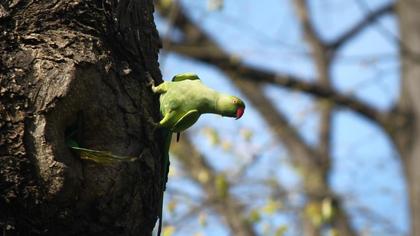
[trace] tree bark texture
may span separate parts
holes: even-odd
[[[150,235],[157,218],[161,185],[161,144],[153,122],[159,119],[157,97],[153,95],[147,85],[146,72],[150,73],[154,78],[161,79],[157,60],[160,43],[153,19],[153,0],[97,0],[33,1],[15,0],[11,1],[0,0],[0,229],[7,235]],[[81,159],[66,146],[65,139],[71,132],[76,132],[75,137],[82,147],[110,151],[116,154],[138,156],[137,161],[103,166]]]
[[[420,0],[402,0],[398,2],[397,11],[401,33],[401,39],[400,44],[401,50],[402,72],[402,87],[401,98],[398,111],[403,115],[394,122],[399,125],[394,133],[393,137],[399,149],[404,164],[407,181],[407,187],[409,192],[411,220],[411,235],[420,236],[420,59],[420,16],[419,12],[420,8]]]

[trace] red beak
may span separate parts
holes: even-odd
[[[242,117],[244,113],[245,108],[243,107],[239,107],[236,112],[236,119],[238,119]]]

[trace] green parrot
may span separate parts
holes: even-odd
[[[168,178],[169,164],[169,148],[172,137],[172,133],[177,133],[177,142],[179,139],[180,133],[195,124],[201,114],[208,113],[218,114],[223,116],[232,117],[237,119],[241,118],[244,113],[245,105],[243,101],[237,97],[220,93],[204,85],[196,74],[192,73],[182,73],[174,76],[171,82],[166,81],[155,87],[153,80],[149,74],[152,90],[155,93],[160,94],[160,110],[163,118],[159,122],[158,126],[163,128],[167,139],[165,143],[165,147],[163,167],[164,172],[164,181],[161,199],[161,206],[159,216],[159,221],[158,236],[161,232],[162,222],[163,196]]]
[[[239,119],[244,114],[245,106],[244,102],[237,97],[220,93],[204,85],[196,74],[192,73],[186,73],[175,75],[171,81],[166,81],[156,86],[152,77],[147,73],[150,83],[153,92],[160,95],[160,111],[163,118],[160,121],[156,126],[162,129],[166,138],[164,150],[164,160],[162,168],[163,172],[163,186],[160,205],[158,235],[161,235],[162,223],[163,196],[168,178],[169,164],[169,150],[173,132],[177,134],[177,141],[179,141],[180,133],[193,125],[199,118],[201,114],[208,113],[212,113],[234,118]],[[110,152],[106,151],[101,151],[79,147],[77,143],[70,137],[67,141],[68,146],[80,154],[81,159],[93,161],[99,164],[110,164],[123,161],[133,161],[137,159],[136,157],[114,155]]]
[[[102,151],[84,148],[79,147],[79,145],[75,140],[70,137],[69,137],[66,142],[67,142],[67,146],[68,146],[74,150],[75,152],[79,153],[81,159],[85,160],[89,160],[98,163],[96,164],[109,165],[116,163],[117,162],[130,161],[134,161],[138,158],[137,157],[129,156],[124,156],[116,155],[108,151]]]
[[[173,77],[172,82],[164,82],[158,86],[153,86],[153,80],[151,80],[153,92],[160,94],[160,109],[163,119],[159,122],[159,126],[169,129],[173,133],[179,133],[189,128],[197,121],[201,114],[208,113],[212,113],[230,117],[234,117],[238,120],[243,114],[245,109],[245,105],[243,101],[237,97],[219,93],[219,92],[205,86],[196,74],[190,73],[183,73]]]

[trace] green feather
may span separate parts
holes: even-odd
[[[179,74],[175,75],[172,79],[172,82],[176,82],[184,80],[200,80],[200,79],[197,74],[191,73],[181,73],[183,74]]]
[[[200,116],[205,113],[212,113],[230,117],[235,117],[239,118],[238,114],[242,115],[245,105],[243,101],[236,97],[220,93],[204,85],[196,74],[190,73],[185,73],[174,76],[171,82],[167,81],[157,86],[152,86],[152,91],[156,93],[160,94],[160,110],[163,118],[158,125],[163,128],[166,136],[166,140],[164,158],[162,169],[164,174],[163,179],[161,202],[161,208],[159,214],[159,223],[158,234],[160,236],[162,225],[163,194],[166,188],[166,183],[168,179],[169,163],[169,150],[172,133],[179,133],[187,129],[196,123]],[[239,108],[242,112],[238,113]]]
[[[95,162],[99,164],[103,164],[108,165],[113,164],[117,162],[129,161],[133,161],[137,160],[137,157],[116,155],[108,151],[102,151],[84,148],[79,147],[78,143],[73,139],[70,138],[66,140],[67,145],[72,149],[79,154],[81,159],[88,160]]]

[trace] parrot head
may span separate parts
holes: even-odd
[[[218,109],[219,109],[222,116],[234,117],[234,118],[238,119],[242,117],[244,113],[245,109],[245,104],[242,100],[237,97],[233,96],[225,95],[220,98],[217,103]]]

